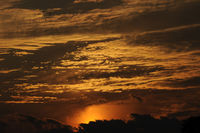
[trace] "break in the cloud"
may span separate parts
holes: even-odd
[[[57,96],[57,101],[49,101],[44,104],[36,104],[38,103],[30,104],[12,104],[12,100],[17,100],[17,96],[9,99],[11,104],[0,104],[0,106],[4,109],[0,111],[1,114],[6,114],[19,112],[21,114],[31,114],[38,117],[42,118],[46,117],[58,120],[68,124],[78,124],[81,122],[87,122],[99,119],[127,119],[131,118],[126,116],[131,113],[144,114],[150,114],[156,118],[169,116],[171,118],[177,117],[182,119],[191,116],[199,115],[199,93],[200,93],[198,89],[174,90],[157,90],[147,89],[145,90],[118,90],[107,92],[94,91],[86,92],[82,92],[72,93],[74,92],[54,94],[52,95]],[[40,96],[44,98],[46,94],[45,93]],[[91,114],[95,112],[95,115],[91,118]],[[33,99],[36,101],[42,101],[37,99]],[[31,97],[30,93],[27,92],[30,96]],[[183,113],[185,112],[191,112],[189,113]]]

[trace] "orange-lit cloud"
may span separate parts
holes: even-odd
[[[143,2],[139,1],[111,1],[113,0],[99,2],[100,6],[94,2],[88,2],[91,4],[83,3],[78,3],[76,4],[71,1],[59,1],[56,5],[52,3],[45,4],[45,1],[32,1],[30,0],[25,2],[19,1],[13,4],[13,9],[2,9],[1,13],[3,16],[1,19],[1,25],[2,29],[7,29],[5,28],[10,26],[13,31],[9,30],[1,31],[1,37],[28,36],[34,36],[62,34],[83,33],[91,33],[114,32],[123,33],[150,30],[154,30],[173,27],[181,25],[199,23],[199,18],[197,13],[199,10],[199,1],[164,1],[166,0],[160,1]],[[9,18],[5,17],[9,15]],[[9,20],[9,23],[5,22]],[[66,8],[69,6],[71,8]]]
[[[97,112],[96,116],[83,118],[85,122],[93,119],[97,116],[104,119],[108,116],[98,116],[102,109],[90,109],[99,104],[104,104],[97,107],[107,107],[106,103],[112,103],[118,101],[122,101],[120,104],[127,106],[126,100],[131,101],[127,104],[131,106],[130,112],[134,111],[136,103],[139,111],[144,110],[151,114],[159,116],[166,115],[176,116],[185,114],[198,114],[199,106],[199,78],[200,54],[199,39],[200,27],[199,10],[200,4],[198,0],[154,0],[150,1],[132,0],[81,0],[77,1],[71,0],[53,0],[49,2],[49,0],[10,0],[0,2],[0,89],[0,102],[3,103],[46,103],[48,107],[41,108],[38,112],[52,112],[46,115],[51,115],[57,112],[54,117],[64,118],[71,113],[66,113],[67,110],[72,112],[86,108],[86,113]],[[25,104],[19,110],[23,112],[29,111]],[[57,109],[57,104],[63,104]],[[71,107],[71,104],[79,107]],[[51,104],[55,105],[51,109]]]

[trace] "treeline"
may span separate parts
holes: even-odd
[[[122,120],[98,120],[94,122],[90,122],[87,124],[80,124],[79,128],[74,128],[70,126],[64,125],[54,120],[46,119],[48,120],[40,120],[36,118],[31,116],[19,115],[15,116],[3,117],[0,120],[0,133],[200,133],[200,116],[196,117],[192,117],[182,121],[175,119],[164,117],[157,119],[149,115],[145,115],[131,114],[132,118],[132,119],[126,122]]]

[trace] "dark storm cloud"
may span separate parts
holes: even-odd
[[[45,14],[45,15],[49,16],[53,15],[73,13],[84,13],[94,9],[104,9],[111,8],[114,6],[120,5],[124,2],[121,0],[105,0],[98,2],[83,2],[75,3],[74,0],[22,0],[18,2],[12,7],[18,8],[31,9],[38,9],[42,10]],[[60,10],[47,10],[49,9],[53,9],[55,8],[60,8]]]
[[[164,8],[148,10],[141,13],[134,13],[134,12],[124,18],[123,17],[115,20],[108,20],[101,26],[112,25],[111,27],[114,27],[113,30],[119,32],[127,32],[144,31],[148,31],[162,29],[179,26],[194,24],[196,24],[200,23],[200,19],[199,15],[200,9],[200,2],[198,1],[191,2],[185,3],[187,2],[181,2],[177,0],[178,1],[175,1],[173,6],[166,7]]]
[[[200,113],[196,110],[197,111],[182,111],[174,113],[168,114],[168,117],[173,118],[179,117],[183,117],[183,118],[189,114],[193,114],[193,116],[198,116],[199,114]]]
[[[34,28],[27,31],[21,32],[16,32],[18,31],[12,32],[13,31],[9,32],[0,33],[0,37],[3,38],[8,38],[25,37],[38,37],[48,35],[67,35],[77,33],[84,33],[82,32],[89,33],[84,31],[88,29],[86,27],[76,26],[67,26],[65,27],[54,28],[50,28],[34,27]]]
[[[189,25],[185,26],[177,27],[161,30],[146,32],[137,35],[131,36],[127,36],[128,43],[130,44],[137,45],[141,45],[162,46],[176,50],[196,50],[200,48],[200,44],[199,46],[200,40],[200,36],[199,38],[200,30],[200,24],[196,24],[192,25]]]
[[[200,77],[189,77],[191,78],[179,79],[173,79],[175,80],[171,79],[167,80],[162,83],[164,84],[160,83],[164,86],[168,86],[176,88],[178,87],[189,88],[187,87],[191,88],[196,87],[200,87]]]
[[[150,67],[142,66],[132,65],[134,66],[120,66],[118,70],[115,72],[97,72],[85,74],[83,77],[84,79],[97,78],[108,78],[112,77],[129,78],[139,76],[143,76],[148,75],[152,72],[163,70],[165,68],[163,68],[159,66]]]

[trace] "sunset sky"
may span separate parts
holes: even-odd
[[[90,121],[108,119],[117,119],[128,120],[131,113],[144,114],[149,114],[157,118],[161,116],[183,118],[191,116],[200,115],[200,22],[200,0],[0,0],[0,116],[12,113],[17,113],[31,115],[38,117],[51,118],[55,119],[65,124],[76,126],[80,123],[87,123]]]

